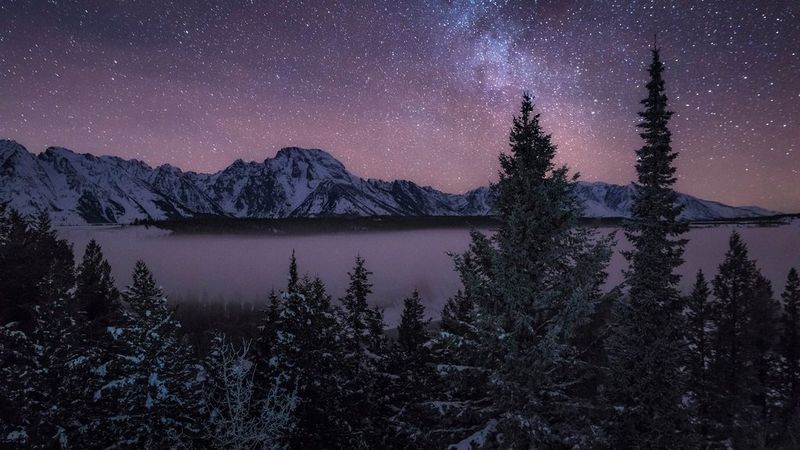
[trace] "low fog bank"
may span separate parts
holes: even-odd
[[[398,322],[403,299],[415,288],[419,290],[431,317],[438,317],[444,303],[460,286],[449,252],[463,252],[469,244],[469,229],[432,229],[309,234],[299,235],[174,235],[167,231],[141,227],[61,227],[59,234],[74,244],[77,258],[81,257],[86,243],[93,238],[98,241],[111,264],[118,286],[129,284],[131,271],[137,259],[144,259],[173,301],[184,302],[188,300],[250,302],[257,304],[265,300],[271,289],[279,290],[285,287],[291,253],[296,252],[300,272],[320,276],[335,299],[344,295],[348,280],[347,274],[358,254],[365,258],[372,275],[373,290],[372,303],[385,308],[387,325],[392,326]],[[776,292],[782,291],[789,266],[800,267],[800,219],[781,226],[720,225],[704,228],[693,228],[688,234],[689,242],[680,272],[684,277],[682,283],[687,290],[695,272],[700,268],[713,277],[727,248],[729,235],[734,228],[738,229],[764,274],[772,281]],[[621,282],[625,259],[616,251],[609,268],[609,286]],[[617,233],[618,250],[628,249],[629,245],[621,231]],[[606,233],[614,230],[602,227],[599,232]]]

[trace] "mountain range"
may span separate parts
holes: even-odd
[[[475,216],[492,214],[489,187],[480,187],[462,194],[449,194],[405,180],[386,181],[361,178],[350,173],[341,162],[323,150],[287,147],[261,162],[237,161],[219,172],[208,174],[185,171],[167,164],[153,168],[141,161],[79,153],[60,147],[50,147],[37,156],[13,140],[0,140],[0,200],[29,216],[46,210],[56,224],[63,225],[130,223],[137,219],[162,219],[213,216],[265,218],[339,216]],[[583,200],[586,217],[628,217],[634,193],[633,185],[617,185],[600,182],[578,182],[577,194]],[[683,218],[690,220],[748,218],[778,214],[758,207],[734,207],[679,193],[678,201],[684,205]]]

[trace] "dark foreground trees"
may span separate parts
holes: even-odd
[[[499,182],[493,189],[500,224],[492,236],[474,232],[468,252],[454,258],[464,288],[448,300],[437,325],[426,319],[425,300],[416,290],[405,300],[396,340],[385,336],[382,311],[371,306],[371,275],[363,258],[356,258],[344,297],[334,302],[320,279],[302,276],[293,253],[285,290],[271,292],[257,314],[244,308],[209,307],[206,315],[184,312],[181,324],[144,261],[136,264],[130,284],[120,293],[99,244],[90,241],[76,269],[72,248],[57,236],[45,215],[31,220],[0,206],[0,446],[15,448],[249,448],[338,449],[371,448],[798,448],[800,441],[800,276],[790,269],[780,302],[736,231],[717,273],[698,273],[687,298],[679,294],[677,268],[681,262],[684,229],[673,191],[675,153],[671,148],[662,64],[655,50],[641,126],[645,144],[637,153],[638,184],[633,217],[625,232],[632,244],[624,289],[601,290],[613,239],[576,226],[581,210],[573,191],[575,178],[553,162],[556,148],[541,126],[530,96],[525,95],[510,133],[510,152],[502,156]]]
[[[637,174],[636,193],[632,207],[632,217],[626,226],[626,236],[634,248],[625,254],[630,266],[624,277],[628,295],[614,307],[611,336],[608,341],[609,375],[608,393],[612,414],[609,424],[613,435],[612,441],[615,447],[643,446],[649,448],[666,448],[695,445],[682,398],[687,391],[687,373],[683,368],[687,358],[683,338],[685,328],[682,299],[677,285],[679,280],[676,270],[681,264],[685,241],[679,238],[689,227],[679,219],[682,208],[676,201],[676,195],[672,187],[676,179],[674,161],[678,154],[672,148],[668,123],[672,113],[667,108],[667,100],[659,49],[653,48],[649,71],[650,79],[646,85],[647,97],[640,102],[644,105],[639,126],[644,144],[637,152]]]
[[[519,115],[515,117],[510,136],[511,154],[501,156],[500,181],[493,188],[500,225],[491,238],[474,231],[469,252],[455,260],[464,285],[463,299],[454,300],[449,309],[462,318],[447,317],[449,333],[442,338],[460,347],[454,359],[465,362],[464,367],[443,364],[442,375],[452,377],[454,383],[483,381],[477,389],[486,397],[478,398],[466,387],[455,386],[443,393],[450,405],[463,408],[458,414],[473,417],[477,422],[470,427],[475,442],[498,448],[525,448],[598,445],[601,440],[593,429],[593,405],[597,393],[581,385],[592,369],[587,362],[590,356],[580,340],[582,328],[590,322],[600,303],[599,287],[605,276],[604,270],[610,255],[610,242],[576,226],[582,210],[573,192],[574,177],[568,177],[567,167],[556,167],[553,162],[555,147],[541,126],[530,96],[525,93]],[[463,312],[458,302],[469,301],[470,308]]]
[[[0,287],[3,299],[0,322],[0,443],[5,448],[166,448],[188,446],[223,448],[278,448],[291,420],[295,402],[293,392],[280,390],[277,382],[255,388],[250,377],[252,361],[245,359],[246,346],[235,349],[214,343],[209,358],[202,359],[188,346],[173,311],[144,262],[136,263],[132,284],[120,294],[114,286],[110,267],[97,243],[91,240],[75,273],[72,251],[66,242],[58,239],[46,219],[26,220],[14,212],[0,212]],[[27,273],[25,278],[13,280],[8,275]]]

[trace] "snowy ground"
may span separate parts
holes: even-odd
[[[67,227],[58,229],[62,236],[74,243],[78,259],[90,237],[97,239],[111,263],[118,285],[128,284],[135,260],[142,259],[150,266],[159,281],[171,296],[256,300],[263,299],[272,287],[279,289],[285,286],[291,251],[296,250],[300,270],[321,277],[334,297],[342,295],[346,286],[347,276],[356,254],[363,256],[373,274],[373,302],[386,308],[386,320],[391,326],[398,319],[403,297],[418,288],[432,317],[438,316],[444,301],[458,289],[459,282],[447,252],[459,252],[465,249],[469,240],[467,229],[436,229],[281,236],[269,235],[174,235],[157,229],[106,227]],[[787,225],[767,227],[725,225],[692,229],[682,274],[691,276],[700,268],[712,277],[723,257],[731,230],[737,228],[749,246],[752,254],[779,294],[790,266],[800,267],[800,219]],[[622,279],[623,259],[617,252],[609,270],[609,284],[619,283]],[[621,250],[628,247],[622,235],[618,233]],[[687,287],[691,277],[684,277],[684,282]]]

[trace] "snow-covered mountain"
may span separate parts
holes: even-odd
[[[632,204],[635,193],[634,185],[618,185],[601,182],[577,182],[577,196],[583,200],[586,217],[629,217]],[[754,206],[736,207],[709,200],[703,200],[686,194],[678,193],[677,201],[684,206],[681,218],[688,220],[705,220],[751,218],[776,215],[781,213]]]
[[[29,153],[22,145],[10,140],[0,140],[0,200],[28,215],[47,210],[57,224],[129,223],[136,219],[162,219],[214,215],[257,218],[304,217],[344,215],[454,216],[487,215],[491,213],[489,188],[483,187],[461,194],[449,194],[405,180],[387,181],[360,178],[348,172],[341,162],[320,149],[285,148],[261,163],[238,160],[228,167],[214,174],[188,173],[169,165],[152,168],[141,161],[76,153],[64,148],[52,147],[37,155]],[[598,182],[581,182],[577,188],[589,217],[628,217],[634,192],[632,186],[621,186]],[[733,207],[680,194],[679,201],[686,206],[684,216],[690,220],[754,217],[777,213],[754,207]]]

